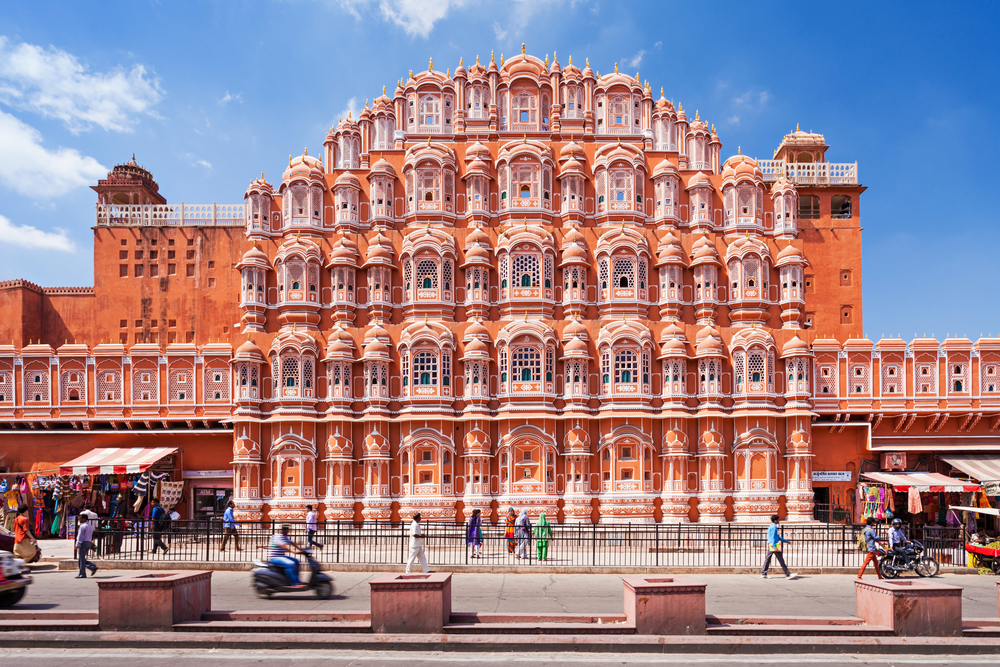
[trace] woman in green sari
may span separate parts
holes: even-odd
[[[539,520],[535,527],[534,536],[536,540],[537,556],[539,561],[547,559],[548,544],[549,540],[552,536],[552,529],[544,513],[541,513]]]

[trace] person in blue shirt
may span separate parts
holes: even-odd
[[[779,524],[780,518],[776,515],[771,515],[771,525],[768,530],[767,535],[767,544],[768,550],[762,567],[761,577],[766,579],[772,557],[776,558],[784,573],[787,579],[796,579],[798,575],[790,572],[785,563],[783,558],[782,547],[784,543],[790,542],[779,534]]]
[[[152,507],[151,516],[151,524],[153,543],[152,553],[156,554],[161,547],[165,556],[168,551],[168,546],[164,543],[162,538],[163,534],[168,528],[169,518],[166,512],[160,504],[158,500],[154,499],[151,502]]]
[[[892,526],[889,532],[889,543],[890,547],[895,553],[906,556],[907,548],[910,543],[903,532],[902,521],[898,518],[894,518],[892,522]]]
[[[235,506],[233,501],[229,501],[223,516],[224,537],[220,546],[220,552],[225,552],[230,536],[234,541],[236,551],[241,551],[239,544],[239,536],[234,514],[234,508]]]

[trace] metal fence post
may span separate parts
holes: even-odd
[[[596,566],[596,524],[592,523],[592,566]]]
[[[340,561],[340,538],[341,522],[338,518],[337,524],[336,539],[336,562],[339,563]]]
[[[405,564],[406,560],[405,547],[405,526],[403,521],[401,519],[400,524],[400,544],[401,552],[400,564]]]
[[[841,545],[840,549],[841,553],[841,567],[846,567],[846,530],[847,526],[843,524],[841,532]]]
[[[211,520],[206,521],[206,537],[205,556],[205,560],[207,563],[210,559],[210,552],[211,530]]]
[[[659,524],[654,524],[655,561],[656,566],[659,567],[659,539],[658,528]]]
[[[717,553],[717,566],[721,568],[721,554],[722,546],[721,548],[722,536],[722,528],[721,523],[718,527]]]

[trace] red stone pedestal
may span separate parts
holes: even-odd
[[[622,578],[624,586],[624,609],[628,622],[635,626],[638,635],[701,635],[706,633],[705,610],[705,596],[706,584],[687,576],[626,576]]]
[[[896,636],[915,637],[962,637],[962,588],[923,580],[856,580],[856,615],[868,624],[889,627]]]
[[[171,631],[174,623],[200,620],[203,613],[211,610],[211,570],[181,573],[160,573],[129,577],[120,577],[99,581],[99,621],[101,630],[126,630]]]
[[[371,628],[374,633],[441,633],[451,614],[451,573],[430,573],[426,574],[393,574],[379,577],[370,581],[371,593]]]

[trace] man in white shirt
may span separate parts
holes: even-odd
[[[422,533],[420,525],[421,516],[420,513],[414,513],[410,527],[409,554],[405,572],[410,573],[412,565],[419,560],[423,573],[430,572],[424,552],[424,546]]]
[[[317,514],[312,505],[307,505],[308,511],[306,517],[306,523],[308,539],[308,547],[314,546],[320,549],[324,546],[315,539],[318,527]]]
[[[77,529],[76,537],[76,541],[79,569],[79,573],[76,578],[86,578],[86,571],[90,570],[93,576],[98,571],[98,567],[86,558],[89,553],[93,539],[93,533],[94,529],[89,520],[88,515],[80,514],[80,523]]]

